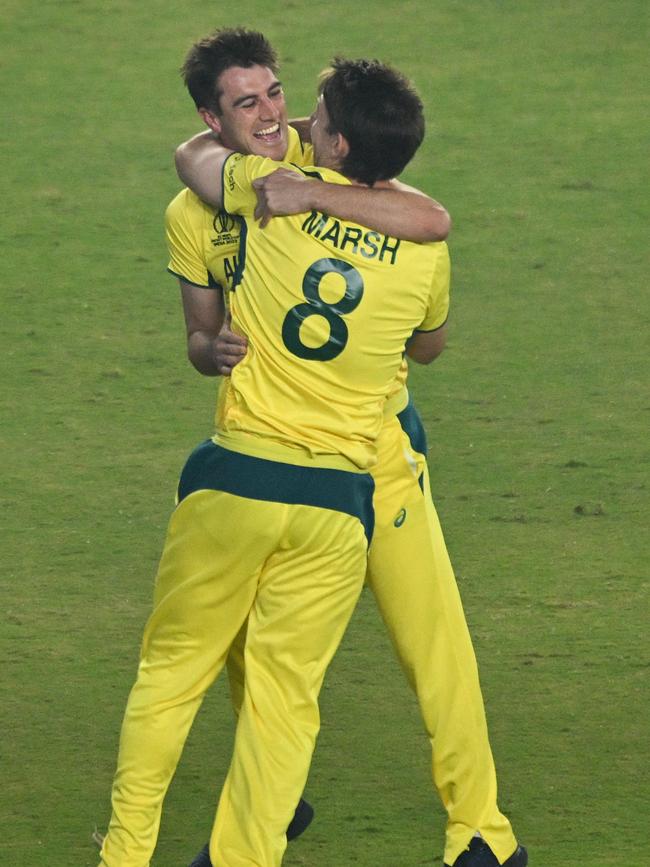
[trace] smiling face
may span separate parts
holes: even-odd
[[[218,83],[220,115],[201,108],[200,113],[209,127],[219,134],[224,145],[241,153],[258,155],[281,161],[286,153],[288,144],[287,133],[288,129],[287,112],[282,87],[272,70],[267,67],[255,65],[249,68],[231,66],[220,75]]]

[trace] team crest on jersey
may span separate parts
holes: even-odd
[[[218,211],[215,215],[213,221],[213,230],[217,233],[217,237],[210,238],[212,245],[216,247],[225,245],[238,244],[239,240],[239,232],[234,230],[239,227],[237,221],[229,214],[224,211]]]

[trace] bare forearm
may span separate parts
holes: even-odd
[[[217,208],[222,206],[222,184],[221,171],[225,160],[231,151],[223,146],[211,131],[206,131],[198,134],[182,144],[176,149],[175,156],[176,170],[182,182],[191,189],[205,202]]]
[[[188,336],[187,345],[187,354],[191,363],[198,372],[206,376],[219,376],[220,372],[216,355],[216,346],[217,334],[201,331],[196,331]]]
[[[188,355],[189,359],[197,371],[206,376],[229,376],[236,365],[245,357],[247,349],[247,340],[243,335],[232,332],[230,314],[227,313],[218,332],[208,329],[197,329],[188,334]]]
[[[311,191],[314,198],[314,208],[340,218],[365,225],[385,235],[418,242],[444,240],[448,235],[451,223],[449,215],[443,206],[431,199],[418,193],[388,188],[367,188],[334,184],[314,183]]]

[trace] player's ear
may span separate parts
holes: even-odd
[[[221,125],[217,115],[205,108],[198,109],[198,113],[204,122],[211,130],[217,134],[221,133]]]
[[[335,153],[339,161],[339,162],[345,159],[349,153],[350,147],[346,138],[339,132],[335,136],[335,144],[334,142]]]

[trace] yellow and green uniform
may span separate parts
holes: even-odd
[[[497,808],[496,776],[488,738],[475,658],[459,595],[429,489],[423,438],[417,436],[419,420],[411,406],[403,407],[404,390],[391,378],[382,409],[391,408],[375,445],[381,450],[372,474],[379,485],[374,498],[377,520],[367,579],[376,596],[407,676],[418,694],[432,747],[434,781],[449,815],[445,852],[445,863],[453,863],[478,830],[502,861],[517,847],[509,822]],[[438,243],[428,271],[417,254],[423,253],[417,246],[352,231],[336,218],[313,215],[292,218],[302,234],[319,241],[324,273],[313,278],[308,254],[302,257],[299,243],[293,247],[289,259],[295,273],[305,272],[300,291],[308,299],[296,308],[301,327],[295,344],[287,338],[287,316],[282,320],[284,348],[275,340],[275,358],[260,353],[257,360],[264,369],[275,360],[280,403],[283,381],[299,382],[300,373],[292,373],[291,356],[294,352],[316,361],[321,353],[335,353],[339,347],[333,340],[335,319],[331,316],[328,328],[310,334],[306,327],[311,316],[324,318],[332,301],[319,288],[338,259],[353,267],[364,254],[378,270],[376,285],[369,276],[363,290],[372,292],[405,252],[414,254],[407,267],[408,287],[382,295],[370,318],[380,332],[391,323],[397,333],[407,309],[408,290],[427,304],[418,328],[431,331],[447,320],[449,267],[446,245]],[[240,279],[231,302],[234,325],[239,320],[253,350],[233,371],[228,393],[237,392],[237,373],[256,360],[251,334],[253,324],[272,329],[274,322],[259,312],[255,278],[250,281],[251,291],[246,293],[248,268],[265,285],[276,279],[290,298],[285,307],[297,300],[286,265],[288,255],[281,233],[290,221],[279,221],[267,244],[255,244],[255,236],[264,230],[246,221],[247,244],[241,244]],[[230,208],[249,215],[255,203],[249,192],[251,180],[269,170],[264,159],[233,155],[224,168],[225,203],[231,202]],[[260,421],[256,403],[242,408],[242,427],[248,432],[257,426],[278,424],[279,413]],[[337,406],[337,371],[330,369],[322,393],[329,406]],[[418,592],[404,604],[404,585],[395,577],[404,571],[407,562]],[[345,360],[360,370],[377,340],[371,339]],[[346,454],[356,463],[360,454],[356,428],[351,424],[346,435],[354,440]],[[343,317],[352,335],[355,309],[350,301]],[[225,397],[223,422],[227,430],[229,406],[238,406],[236,399]],[[382,363],[375,352],[371,376],[380,376]],[[327,454],[327,440],[321,437],[311,445]],[[301,409],[285,405],[282,418],[290,418]],[[304,394],[317,385],[305,379]],[[423,555],[412,565],[412,554],[416,549]],[[346,296],[353,296],[353,287],[345,281]],[[232,438],[241,432],[237,415]],[[363,417],[364,404],[356,404],[357,414]],[[248,411],[256,418],[254,423],[246,422]],[[336,179],[321,170],[321,177]],[[429,284],[428,296],[421,289]],[[248,433],[240,441],[250,442]]]
[[[378,441],[378,462],[370,469],[375,483],[375,530],[369,554],[367,581],[374,594],[406,676],[416,694],[432,748],[433,780],[448,814],[444,863],[453,863],[477,829],[503,861],[516,847],[511,828],[497,808],[496,782],[474,654],[459,594],[430,492],[425,459],[426,449],[423,428],[405,390],[406,367],[404,363],[386,402],[384,423]],[[198,286],[221,285],[228,289],[236,272],[239,224],[222,214],[218,222],[214,211],[186,189],[175,198],[167,212],[167,233],[170,256],[169,271]],[[243,700],[245,623],[227,658],[233,705],[237,714]],[[309,150],[303,155],[294,138],[290,161],[305,166],[310,156]],[[238,233],[235,240],[226,237],[225,225],[228,233]]]
[[[367,581],[372,589],[405,673],[417,696],[432,749],[433,779],[449,816],[444,861],[452,864],[477,829],[502,861],[514,850],[514,837],[507,821],[497,810],[495,776],[473,651],[456,585],[428,485],[423,429],[402,385],[406,377],[405,363],[389,394],[385,409],[385,420],[377,442],[378,460],[373,469],[375,530],[369,555]],[[238,265],[239,222],[207,206],[186,189],[171,202],[166,217],[171,272],[195,286],[230,288]],[[176,592],[178,571],[174,555],[193,550],[197,573],[212,558],[238,554],[227,547],[217,551],[219,536],[207,543],[204,533],[193,533],[194,522],[179,509],[173,516],[157,583],[153,620],[162,618]],[[247,617],[229,650],[230,631],[223,634],[207,677],[220,668],[226,653],[234,708],[238,714],[244,699],[244,654]],[[240,520],[236,514],[232,525],[222,525],[222,538],[238,538],[250,518],[256,526],[261,518],[245,499]],[[199,579],[195,604],[184,611],[190,616],[192,630],[214,629],[210,617],[203,628],[196,621],[195,612],[214,609],[214,602],[199,595],[205,592]],[[289,161],[303,165],[309,161],[292,134]],[[196,492],[189,502],[200,517],[204,499],[215,495]],[[179,620],[170,620],[169,640],[188,631]],[[148,629],[143,646],[143,661],[146,657]],[[150,747],[158,753],[160,747],[154,740]],[[184,475],[186,486],[192,458]],[[148,830],[155,839],[157,825]],[[246,612],[246,598],[240,611]],[[214,447],[206,445],[196,452]]]
[[[252,182],[276,169],[278,164],[260,157],[232,154],[224,165],[224,206],[228,212],[243,216],[239,268],[230,302],[233,330],[247,335],[248,351],[227,381],[216,441],[229,448],[280,460],[363,471],[374,463],[374,442],[381,427],[386,399],[393,387],[407,341],[416,327],[431,330],[443,325],[448,313],[448,251],[445,243],[422,245],[405,242],[317,212],[272,220],[265,228],[251,218],[257,202]],[[350,183],[335,171],[320,169],[318,175],[329,182]]]
[[[242,214],[239,261],[231,305],[234,326],[248,335],[248,353],[229,380],[216,437],[193,452],[181,476],[178,505],[172,517],[156,581],[154,610],[146,627],[138,675],[126,708],[112,800],[114,811],[101,855],[104,867],[147,867],[155,844],[163,799],[194,717],[205,692],[223,666],[230,644],[247,621],[244,693],[231,765],[222,792],[210,845],[212,863],[240,867],[278,867],[286,845],[286,830],[305,783],[319,723],[318,696],[325,670],[341,638],[364,581],[368,540],[372,532],[372,479],[365,470],[375,461],[375,442],[382,426],[384,405],[400,365],[406,341],[417,325],[436,327],[447,317],[448,281],[436,279],[447,263],[446,245],[412,245],[316,214],[273,220],[263,233],[251,218],[254,202],[251,180],[276,166],[269,161],[231,156],[226,167],[225,207]]]
[[[435,786],[448,815],[444,862],[452,865],[478,830],[502,862],[517,848],[511,825],[498,808],[496,774],[490,746],[475,656],[459,592],[432,497],[426,458],[427,449],[425,432],[412,402],[403,411],[386,418],[377,441],[378,459],[371,472],[375,485],[373,501],[374,530],[368,558],[366,582],[373,593],[403,670],[418,700],[426,733],[431,744],[432,774]],[[227,664],[233,706],[237,714],[244,698],[246,623],[228,653]]]
[[[516,841],[508,819],[498,810],[496,774],[490,745],[475,656],[458,588],[432,497],[426,458],[427,448],[424,428],[411,402],[402,412],[386,420],[378,441],[378,460],[371,473],[376,484],[373,501],[375,521],[366,581],[374,595],[404,673],[419,702],[423,722],[431,747],[433,781],[448,815],[443,863],[452,865],[478,830],[502,863],[515,851]]]
[[[145,867],[149,865],[158,833],[163,799],[180,757],[183,745],[207,689],[222,670],[231,644],[244,623],[249,624],[245,652],[246,682],[231,765],[224,786],[213,838],[212,863],[240,867],[275,867],[281,863],[287,828],[305,784],[311,752],[319,726],[318,695],[326,668],[340,641],[362,587],[367,563],[367,537],[372,527],[372,481],[367,474],[285,465],[226,450],[207,440],[192,453],[180,477],[178,506],[172,514],[156,579],[152,613],[145,628],[137,677],[126,707],[112,797],[112,816],[101,854],[101,867]]]

